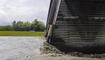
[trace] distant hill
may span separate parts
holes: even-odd
[[[4,27],[5,26],[0,26],[0,27]]]

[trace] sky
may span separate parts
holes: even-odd
[[[0,0],[0,26],[9,25],[11,25],[14,20],[17,21],[28,21],[32,22],[34,19],[38,19],[40,21],[44,22],[46,25],[46,23],[48,12],[50,1],[51,0]]]

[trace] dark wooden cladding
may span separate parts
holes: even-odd
[[[47,23],[47,26],[46,33],[49,29],[49,25],[51,25],[52,23],[52,29],[49,39],[48,37],[48,42],[54,45],[62,47],[64,46],[66,49],[66,47],[68,48],[72,47],[75,51],[75,47],[77,51],[80,47],[82,50],[80,51],[84,51],[83,49],[87,47],[88,48],[87,50],[92,47],[92,48],[95,47],[99,46],[103,48],[105,48],[105,0],[60,0],[62,1],[58,0],[51,0],[51,2],[49,12]],[[59,7],[58,14],[56,12],[58,4],[59,3],[60,3]],[[53,24],[54,19],[56,13],[57,17],[56,18],[55,24]],[[100,50],[103,51],[104,51],[104,49]],[[47,32],[46,35],[47,37]],[[97,51],[99,50],[98,48]],[[85,50],[86,52],[86,49]]]

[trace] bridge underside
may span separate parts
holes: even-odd
[[[99,52],[97,53],[105,52],[105,0],[61,0],[55,1],[57,0],[50,0],[52,1],[51,3],[48,19],[47,23],[46,36],[48,42],[54,45],[59,48],[63,51],[77,51],[89,53],[90,52]]]

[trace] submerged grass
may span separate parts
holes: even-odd
[[[0,36],[36,36],[34,37],[38,36],[39,37],[43,37],[44,36],[44,32],[35,32],[23,31],[0,31]]]

